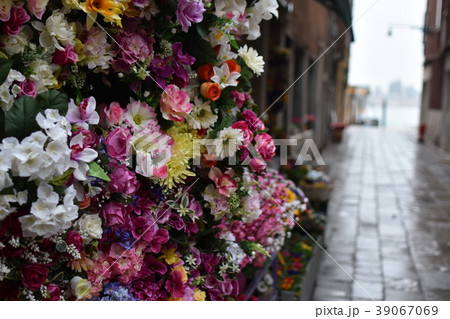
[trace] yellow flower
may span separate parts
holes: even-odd
[[[312,247],[304,243],[303,244],[302,242],[301,247],[303,250],[312,251]]]
[[[287,202],[291,203],[292,202],[297,199],[297,197],[293,191],[288,188],[286,189],[287,193]]]
[[[168,250],[166,249],[168,248],[164,247],[160,251],[164,254],[158,258],[160,259],[164,259],[166,262],[166,263],[170,265],[173,264],[180,262],[180,258],[176,255],[174,247]]]
[[[197,289],[194,290],[194,299],[197,301],[205,301],[206,297],[206,296],[205,292],[197,288]]]
[[[197,140],[196,132],[191,129],[184,123],[177,123],[166,132],[173,138],[174,144],[172,149],[173,155],[166,165],[167,166],[168,174],[167,178],[160,181],[160,184],[170,189],[176,184],[181,183],[189,176],[195,176],[195,173],[189,170],[189,161],[194,157],[200,156],[200,152],[198,147],[194,147],[200,145]]]
[[[105,22],[114,22],[122,28],[120,14],[122,14],[126,7],[120,1],[110,0],[88,0],[85,2],[78,5],[83,11],[87,13],[87,28],[90,29],[94,23],[97,17],[98,13],[105,17]]]

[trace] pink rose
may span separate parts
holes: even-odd
[[[45,282],[47,278],[48,274],[48,268],[44,266],[37,264],[27,265],[23,266],[20,270],[20,275],[23,285],[31,290],[35,290],[41,287]]]
[[[80,253],[83,245],[83,240],[79,233],[78,233],[75,231],[71,231],[67,236],[65,242],[69,245],[73,244]]]
[[[34,81],[29,79],[26,79],[18,84],[21,89],[21,93],[18,95],[20,96],[24,95],[29,96],[34,98],[37,94],[36,89],[36,84]]]
[[[27,14],[26,10],[21,7],[12,7],[9,20],[3,24],[3,31],[7,34],[11,36],[17,35],[20,31],[22,25],[30,20],[30,16]]]
[[[234,173],[232,169],[228,169],[226,172],[222,173],[219,168],[215,167],[213,167],[210,171],[208,175],[208,176],[215,184],[219,191],[219,193],[228,197],[237,189],[237,184],[235,180],[233,179],[234,175]]]
[[[110,132],[106,140],[106,149],[109,155],[113,158],[117,160],[121,161],[125,160],[130,150],[130,145],[129,141],[133,138],[128,128],[118,127],[114,131]]]
[[[78,56],[74,49],[74,47],[70,44],[68,45],[67,45],[64,51],[56,49],[53,55],[53,63],[60,65],[68,65],[78,61]]]
[[[61,291],[59,287],[57,285],[53,284],[49,284],[47,287],[47,290],[50,296],[49,298],[43,300],[48,301],[59,301],[60,299]]]
[[[253,172],[261,173],[265,169],[267,165],[265,161],[263,159],[259,158],[252,158],[250,161],[250,166]]]
[[[10,15],[12,6],[12,2],[8,1],[4,1],[0,7],[0,21],[6,22],[7,21],[10,19]]]
[[[109,176],[111,180],[108,185],[109,190],[114,193],[119,193],[128,195],[133,194],[137,191],[139,184],[134,173],[133,173],[123,164],[114,169],[114,170]]]
[[[106,227],[115,226],[122,226],[128,223],[128,214],[127,209],[123,204],[113,201],[111,201],[111,202],[105,205],[101,211],[101,213],[105,221],[105,225]]]
[[[103,107],[102,115],[104,115],[107,126],[116,125],[121,123],[124,112],[124,110],[123,110],[118,102],[113,102],[108,106]]]
[[[248,146],[251,142],[253,138],[253,134],[250,130],[246,122],[244,121],[240,121],[233,123],[231,126],[232,128],[241,130],[241,131],[243,134],[244,139],[243,144],[243,146],[248,147]]]
[[[192,110],[192,106],[189,101],[189,95],[185,92],[179,89],[176,85],[170,84],[166,88],[162,95],[160,100],[161,110],[164,119],[169,120],[180,122],[184,122],[184,115],[190,113]]]
[[[268,134],[266,133],[262,133],[260,134],[259,134],[255,137],[256,145],[255,147],[257,151],[265,161],[269,161],[274,157],[276,150],[272,137]]]

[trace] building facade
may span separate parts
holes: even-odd
[[[424,31],[425,56],[421,110],[421,122],[426,124],[426,139],[446,149],[450,149],[450,0],[428,0]]]
[[[262,36],[256,46],[259,52],[265,57],[266,71],[263,76],[255,79],[255,91],[253,95],[273,132],[281,138],[291,136],[307,129],[313,128],[315,142],[318,147],[323,147],[327,140],[331,122],[343,122],[344,114],[345,95],[349,62],[349,47],[353,37],[351,26],[351,14],[352,2],[348,0],[298,0],[292,1],[280,0],[279,18],[262,24]]]

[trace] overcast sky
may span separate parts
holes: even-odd
[[[389,83],[397,79],[401,80],[404,86],[413,86],[416,90],[420,91],[422,87],[423,63],[423,33],[419,30],[415,30],[404,27],[394,27],[392,31],[392,37],[387,36],[390,24],[401,24],[423,26],[426,7],[426,0],[378,0],[373,7],[368,9],[376,0],[353,0],[353,16],[355,40],[351,46],[351,52],[349,76],[350,85],[370,86],[372,88],[379,87],[386,91]]]

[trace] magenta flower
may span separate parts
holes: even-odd
[[[176,11],[177,18],[180,23],[182,27],[182,32],[187,32],[192,23],[190,22],[198,23],[203,20],[203,14],[206,10],[202,1],[200,0],[178,0],[178,7]]]
[[[3,31],[7,34],[11,36],[17,35],[20,31],[22,25],[30,20],[30,17],[25,9],[21,7],[17,7],[13,6],[11,10],[9,20],[4,23],[3,27]]]
[[[242,115],[244,119],[247,123],[249,128],[254,132],[258,130],[265,130],[265,126],[263,122],[259,119],[253,111],[247,109],[242,112]]]
[[[109,176],[111,180],[108,184],[109,190],[113,193],[118,193],[130,195],[134,194],[137,190],[139,184],[134,173],[129,170],[124,164],[123,164],[114,169],[114,170]]]
[[[91,96],[91,97],[84,99],[77,107],[72,99],[70,99],[68,107],[68,111],[66,117],[66,118],[71,124],[76,124],[88,130],[89,123],[94,125],[99,123],[99,115],[95,110],[96,106],[96,102],[95,98]]]
[[[74,47],[70,44],[68,45],[67,45],[64,51],[56,49],[53,55],[53,63],[60,65],[68,65],[78,61],[78,56],[74,49]]]
[[[126,157],[129,153],[131,146],[129,142],[132,138],[131,131],[127,128],[118,127],[113,131],[109,133],[107,138],[105,142],[106,146],[107,153],[113,158],[117,160],[122,161],[126,159]]]
[[[175,298],[181,298],[184,296],[186,288],[182,280],[182,274],[180,271],[176,270],[171,273],[170,278],[168,281],[166,281],[165,287],[167,291],[172,293]]]
[[[132,234],[134,238],[149,242],[153,240],[158,230],[156,223],[152,220],[148,218],[144,217],[138,217],[133,219],[132,223],[133,225]]]

